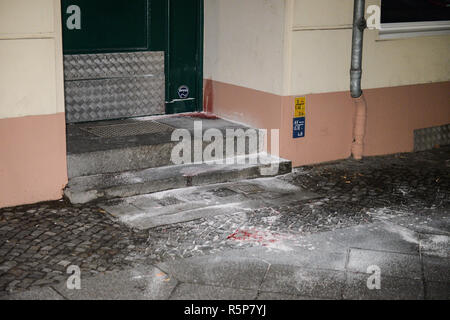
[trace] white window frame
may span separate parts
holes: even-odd
[[[406,38],[425,36],[429,36],[444,35],[450,34],[450,20],[445,21],[436,21],[418,22],[396,23],[382,23],[381,28],[379,32],[379,39],[384,40]]]

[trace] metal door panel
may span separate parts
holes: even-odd
[[[149,115],[164,114],[165,110],[165,91],[164,52],[131,52],[127,53],[92,54],[74,55],[65,55],[64,60],[66,119],[68,123],[124,118]]]

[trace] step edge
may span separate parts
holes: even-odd
[[[74,189],[69,187],[65,187],[64,194],[73,204],[82,204],[100,200],[106,200],[123,197],[118,195],[114,195],[114,192],[120,192],[127,188],[134,187],[138,187],[138,191],[134,192],[125,193],[125,196],[133,196],[141,194],[147,194],[169,190],[174,190],[187,187],[223,183],[246,179],[254,179],[262,177],[270,177],[287,174],[292,171],[292,163],[289,161],[283,161],[279,163],[288,165],[284,170],[280,171],[273,175],[261,175],[261,166],[249,166],[240,171],[242,174],[238,177],[229,175],[239,170],[236,168],[228,171],[221,175],[221,178],[211,181],[201,182],[201,176],[208,177],[208,175],[204,172],[199,175],[187,176],[178,177],[178,181],[175,181],[173,185],[168,185],[148,191],[141,192],[147,187],[151,186],[157,181],[164,181],[167,179],[154,180],[150,180],[143,182],[132,184],[124,184],[112,185],[105,188],[97,188],[94,186],[84,189]],[[220,171],[222,170],[217,170],[216,173]]]

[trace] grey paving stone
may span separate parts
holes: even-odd
[[[199,284],[245,289],[258,289],[268,268],[268,264],[260,260],[250,258],[216,255],[218,256],[208,256],[164,262],[157,265],[157,267],[163,270],[182,282],[187,282]]]
[[[416,233],[408,229],[391,223],[383,222],[378,222],[368,225],[360,225],[349,228],[334,231],[333,236],[334,240],[344,246],[349,248],[351,247],[356,248],[387,251],[404,253],[419,254],[419,235]]]
[[[345,283],[345,272],[328,270],[314,269],[309,269],[288,265],[272,265],[267,274],[261,287],[261,291],[285,293],[285,294],[305,296],[318,298],[341,299],[343,290]]]
[[[394,253],[381,251],[376,251],[356,249],[351,249],[347,268],[350,271],[363,273],[367,273],[367,269],[371,266],[378,266],[381,270],[382,275],[414,279],[421,279],[422,275],[420,258],[414,255]]]
[[[429,300],[450,300],[450,282],[438,282],[428,281],[430,282],[426,282],[426,299]]]
[[[355,300],[420,300],[424,299],[424,289],[422,280],[408,279],[385,276],[381,275],[381,288],[372,290],[368,289],[367,284],[370,274],[353,273],[349,272],[347,275],[346,286],[344,292],[344,299]]]
[[[170,297],[171,300],[251,300],[255,299],[257,294],[257,290],[249,290],[232,288],[228,288],[212,286],[201,285],[195,284],[183,283],[179,284]]]
[[[13,294],[8,296],[0,297],[0,300],[4,299],[7,300],[64,300],[64,297],[59,294],[53,289],[49,287],[48,287],[36,289],[31,290]]]
[[[86,278],[81,277],[81,290],[69,290],[64,282],[55,288],[65,297],[71,300],[158,300],[167,299],[177,284],[177,281],[159,269],[152,267],[139,266],[134,268],[126,270],[99,274],[95,276]]]
[[[317,251],[322,251],[340,253],[347,252],[349,248],[345,245],[339,242],[335,237],[336,234],[346,233],[347,232],[351,232],[352,228],[343,228],[337,230],[331,231],[327,231],[316,233],[306,235],[299,241],[309,249],[313,249]]]
[[[431,281],[450,282],[450,259],[446,258],[433,257],[425,256],[423,258],[424,276],[426,281]]]

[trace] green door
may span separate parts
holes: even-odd
[[[167,113],[177,113],[189,111],[202,110],[202,85],[203,79],[202,75],[203,41],[203,1],[199,0],[169,0],[168,33],[168,48],[167,65],[169,70],[166,89],[167,96]]]
[[[65,55],[149,51],[164,51],[165,77],[165,89],[166,113],[176,113],[198,111],[202,110],[202,85],[203,77],[202,73],[203,55],[203,0],[62,0],[63,49]]]

